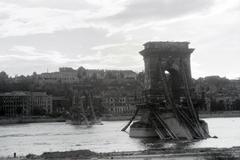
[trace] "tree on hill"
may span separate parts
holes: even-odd
[[[85,68],[81,66],[81,68],[80,66],[77,70],[77,76],[79,80],[83,79],[87,74],[87,72]]]
[[[214,100],[212,101],[211,102],[211,111],[224,111],[225,110],[224,103],[225,102],[221,101],[218,102]]]
[[[91,79],[96,80],[97,78],[97,74],[95,73],[93,73],[91,77]]]
[[[37,83],[37,79],[38,77],[36,72],[33,72],[32,79],[32,81],[34,84]]]
[[[234,103],[234,105],[236,110],[240,110],[240,99],[236,99]]]
[[[8,74],[7,76],[6,72],[2,71],[1,73],[0,71],[0,92],[6,92],[7,90],[7,86]]]
[[[8,74],[7,76],[6,72],[2,71],[1,73],[0,71],[0,80],[2,81],[3,80],[7,80],[8,78]]]
[[[105,78],[110,79],[117,79],[117,76],[115,74],[114,75],[112,71],[106,71],[106,75]]]
[[[120,76],[121,79],[124,79],[124,75],[122,71],[121,71],[119,76]]]
[[[142,83],[144,83],[144,76],[145,76],[144,72],[139,72],[137,76],[137,79]]]
[[[213,84],[218,88],[222,88],[220,87],[226,86],[230,84],[230,80],[225,77],[222,78],[218,76],[208,76],[204,78],[204,82],[208,84]]]

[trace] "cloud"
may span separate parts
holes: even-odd
[[[77,1],[75,0],[69,3],[65,0],[61,3],[55,0],[46,3],[46,1],[36,1],[32,2],[24,0],[23,2],[14,1],[14,3],[9,3],[8,1],[0,2],[1,11],[0,12],[0,19],[2,16],[0,32],[0,37],[19,36],[35,34],[44,33],[52,33],[56,31],[65,30],[70,30],[80,28],[86,28],[90,27],[99,28],[108,28],[108,23],[104,22],[94,22],[95,19],[101,18],[113,15],[122,10],[124,8],[119,5],[119,2],[113,2],[106,0],[100,3],[96,4],[90,1]],[[84,7],[79,7],[77,10],[74,5],[79,6],[86,6]],[[63,7],[66,2],[66,8]]]
[[[71,59],[62,54],[58,51],[52,50],[43,52],[38,52],[36,49],[36,48],[28,46],[15,46],[11,49],[10,50],[12,54],[10,54],[2,56],[1,57],[6,59],[13,58],[25,60],[29,61],[36,60],[37,60],[35,63],[39,60],[40,61],[45,61],[45,63],[48,61],[55,64],[63,64],[65,63],[79,61],[76,59]]]
[[[101,51],[98,51],[98,53],[93,55],[86,55],[88,56],[79,55],[76,57],[80,60],[78,61],[97,61],[95,60],[100,61],[101,61],[103,57],[102,56]]]
[[[84,27],[88,26],[84,22],[85,18],[79,18],[82,17],[87,17],[89,13],[90,12],[85,10],[79,11],[69,11],[57,9],[41,8],[26,8],[21,6],[9,4],[1,4],[5,8],[1,11],[7,13],[9,18],[1,20],[0,37],[19,36],[43,33],[51,33],[58,30],[71,29],[77,28],[80,27]]]
[[[119,32],[124,33],[130,33],[134,31],[142,29],[147,30],[160,28],[164,30],[166,29],[165,25],[176,23],[180,21],[187,20],[191,21],[191,19],[210,14],[211,10],[214,6],[216,4],[214,0],[205,0],[201,1],[193,0],[182,1],[174,0],[169,1],[161,0],[152,0],[148,1],[142,0],[135,0],[131,1],[127,1],[124,5],[125,9],[113,15],[96,19],[96,21],[100,22],[108,22],[108,28],[109,34],[107,34],[108,37]]]
[[[97,50],[103,50],[108,48],[122,46],[127,44],[122,43],[124,44],[110,44],[98,46],[93,47],[90,49]]]
[[[142,0],[134,0],[130,2],[125,6],[125,10],[121,12],[105,19],[110,19],[118,24],[132,22],[136,23],[137,22],[151,21],[160,20],[168,20],[172,18],[181,17],[186,15],[206,12],[214,5],[214,1],[212,0],[204,0],[200,1],[196,0],[188,0],[184,1],[172,0],[168,1],[162,0],[152,0],[148,1]]]
[[[2,2],[14,4],[28,8],[48,8],[53,9],[70,10],[77,10],[81,9],[90,8],[95,9],[93,8],[98,6],[90,5],[88,3],[84,1],[75,0],[71,0],[71,3],[69,3],[69,0],[61,0],[61,2],[58,1],[60,0],[47,0],[49,1],[41,0],[20,0],[22,1],[16,0],[1,0]]]
[[[67,66],[75,68],[82,66],[86,68],[119,69],[132,69],[140,72],[144,67],[142,56],[137,53],[143,49],[143,44],[149,41],[191,41],[190,48],[197,48],[192,55],[193,75],[204,75],[219,74],[220,76],[229,75],[235,70],[240,67],[237,59],[240,59],[238,46],[240,30],[239,15],[240,1],[236,0],[188,0],[184,1],[172,0],[119,0],[115,1],[109,0],[87,0],[83,1],[75,0],[68,1],[68,0],[51,0],[47,1],[41,0],[1,0],[0,5],[0,57],[1,65],[6,72],[13,72],[13,63],[16,71],[18,68],[20,73],[28,70],[32,70],[30,73],[35,69],[39,72],[48,68],[52,70],[56,70],[61,66]],[[222,64],[223,58],[226,65]]]
[[[132,40],[132,35],[129,35],[125,36],[125,41],[129,41]]]
[[[33,53],[33,51],[37,50],[33,47],[27,46],[14,46],[11,50],[10,48],[11,51],[24,52],[29,53]]]
[[[120,31],[123,32],[127,32],[150,26],[157,23],[156,20],[169,20],[171,18],[181,17],[181,15],[185,15],[197,12],[204,8],[206,10],[211,7],[212,1],[189,1],[185,2],[173,1],[155,1],[157,0],[146,1],[140,0],[136,1],[111,1],[105,0],[98,3],[95,1],[83,1],[79,2],[74,0],[70,3],[66,4],[67,0],[63,0],[63,3],[59,3],[55,0],[53,0],[47,3],[44,1],[27,1],[25,0],[21,3],[15,0],[0,2],[1,10],[2,14],[6,17],[1,23],[0,33],[0,37],[17,36],[45,33],[52,33],[56,31],[77,29],[78,28],[86,28],[90,27],[107,29],[110,32],[106,35],[109,36]],[[79,6],[79,9],[75,10],[75,6]]]

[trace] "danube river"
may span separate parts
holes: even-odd
[[[30,153],[39,155],[44,152],[57,151],[65,151],[85,149],[90,149],[91,151],[102,152],[125,151],[134,151],[161,148],[175,148],[179,147],[190,148],[223,147],[240,146],[240,118],[207,118],[203,119],[208,123],[211,136],[216,136],[219,138],[209,138],[209,139],[191,142],[181,140],[177,141],[165,141],[154,138],[130,138],[128,134],[128,129],[126,133],[120,130],[127,124],[127,121],[103,121],[103,125],[85,126],[65,124],[64,122],[48,123],[37,123],[4,125],[0,126],[0,157],[13,156],[14,152],[19,156],[24,156]]]

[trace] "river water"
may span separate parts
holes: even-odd
[[[48,123],[37,123],[4,125],[0,126],[0,157],[13,156],[14,152],[19,156],[24,156],[30,153],[39,155],[44,152],[55,151],[66,151],[84,149],[90,149],[91,151],[100,152],[127,151],[134,151],[161,148],[175,148],[179,147],[190,148],[223,147],[240,146],[240,118],[208,118],[204,119],[208,124],[211,136],[217,136],[217,139],[213,138],[193,142],[189,142],[184,140],[174,141],[171,140],[165,141],[154,138],[130,138],[128,134],[129,128],[126,133],[120,130],[129,122],[125,121],[103,121],[103,125],[85,126],[65,124],[64,122]]]

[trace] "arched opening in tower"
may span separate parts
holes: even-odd
[[[169,68],[164,71],[166,79],[169,89],[170,93],[171,92],[174,102],[178,103],[179,101],[180,103],[180,97],[183,97],[184,95],[183,84],[183,80],[181,74],[181,72],[175,69],[171,68]]]

